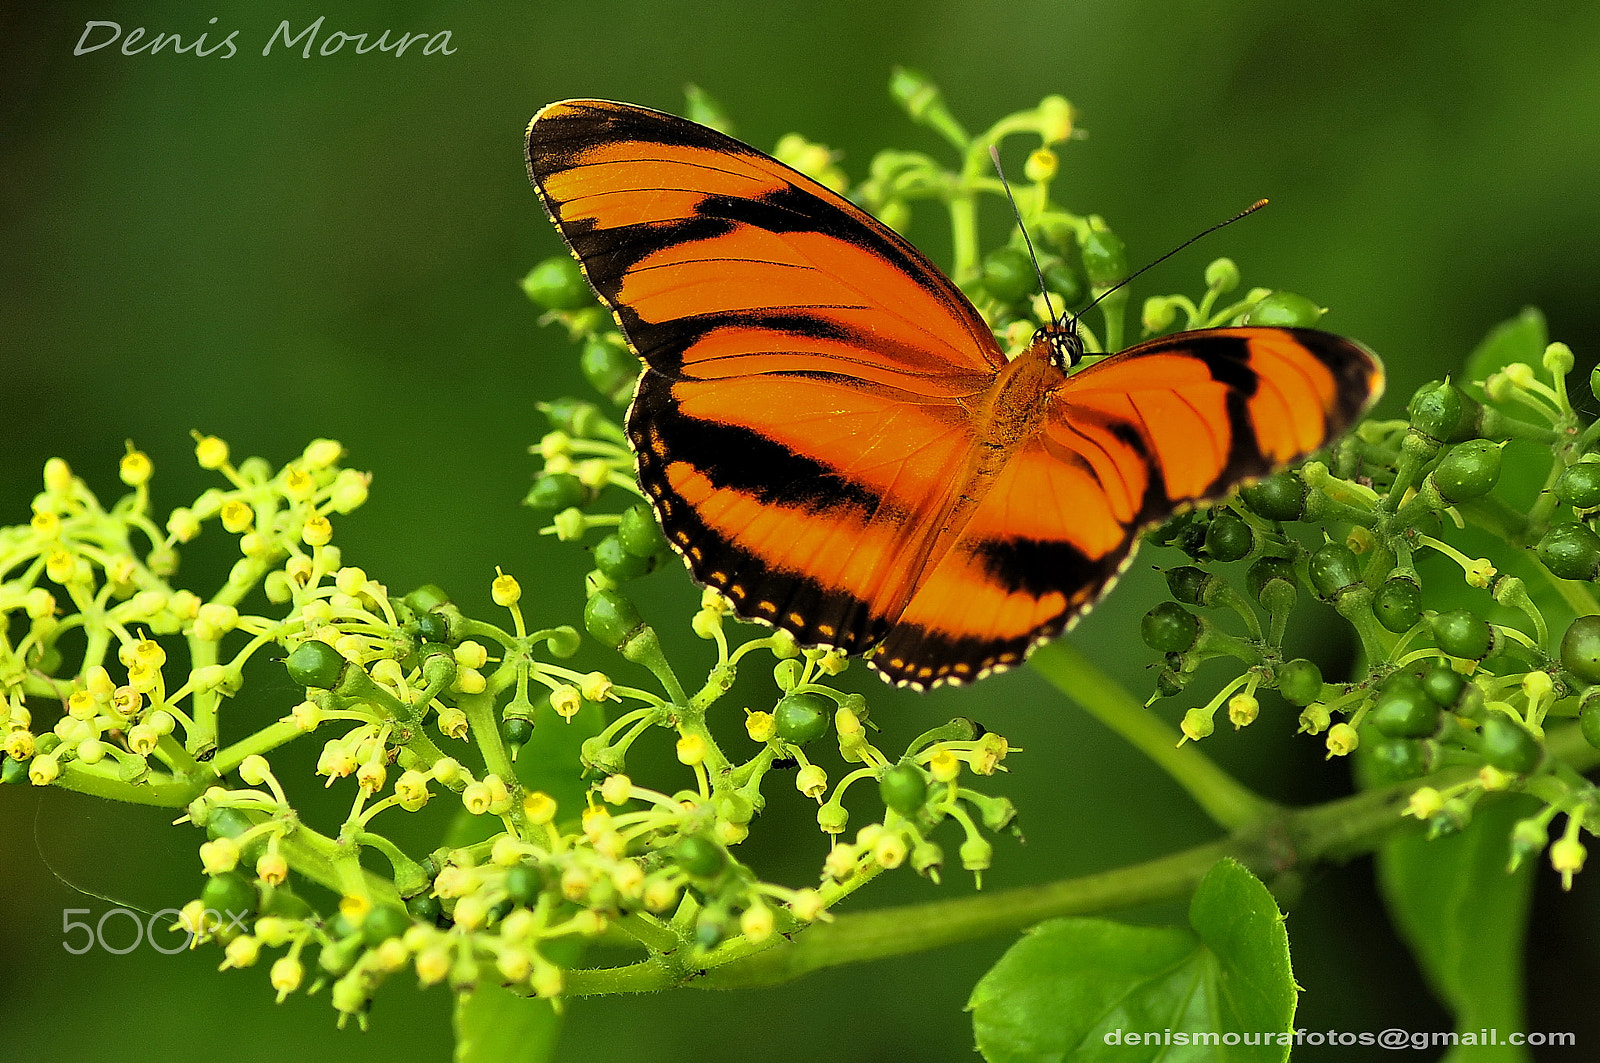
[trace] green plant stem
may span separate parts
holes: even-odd
[[[1180,744],[1181,734],[1150,711],[1064,639],[1039,648],[1030,659],[1031,666],[1068,697],[1156,763],[1193,797],[1210,818],[1224,829],[1235,830],[1272,818],[1279,808],[1248,789],[1217,766],[1193,743]]]
[[[565,992],[571,996],[654,991],[682,985],[708,989],[746,988],[784,983],[816,971],[852,963],[882,959],[1023,929],[1046,919],[1106,913],[1152,903],[1183,899],[1218,858],[1230,855],[1268,881],[1325,861],[1346,859],[1373,850],[1398,832],[1421,829],[1421,823],[1400,816],[1412,792],[1423,786],[1446,787],[1474,775],[1472,766],[1458,766],[1415,780],[1302,809],[1277,813],[1218,840],[1139,864],[1038,885],[963,898],[843,915],[790,938],[778,938],[770,947],[701,972],[655,958],[630,966],[569,972]],[[1548,733],[1546,746],[1553,755],[1580,771],[1600,764],[1600,752],[1587,745],[1575,724]]]

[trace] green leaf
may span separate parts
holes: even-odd
[[[1387,843],[1379,852],[1377,862],[1380,887],[1391,914],[1437,995],[1455,1014],[1457,1030],[1464,1035],[1484,1028],[1521,1029],[1523,1024],[1523,948],[1535,861],[1526,861],[1516,873],[1506,874],[1513,823],[1537,810],[1538,802],[1519,796],[1479,806],[1467,828],[1457,833],[1430,840],[1420,834],[1408,834]],[[1513,1063],[1532,1059],[1524,1047],[1458,1045],[1445,1057],[1446,1063],[1466,1063],[1477,1060]]]
[[[1548,342],[1548,334],[1545,320],[1539,309],[1530,307],[1525,309],[1517,316],[1494,326],[1467,359],[1465,368],[1467,380],[1480,380],[1512,363],[1523,362],[1538,368]]]
[[[561,1018],[548,1000],[520,997],[498,986],[486,984],[457,998],[454,1018],[456,1041],[454,1063],[544,1063],[552,1057],[561,1025]]]
[[[1140,1063],[1157,1060],[1204,1060],[1219,1063],[1279,1063],[1288,1058],[1296,994],[1282,917],[1269,891],[1241,864],[1226,858],[1213,866],[1199,884],[1190,907],[1191,929],[1140,927],[1093,919],[1058,919],[1039,925],[1022,938],[978,983],[969,1001],[979,1050],[990,1063],[1041,1063],[1049,1061]]]

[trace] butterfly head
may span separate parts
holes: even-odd
[[[1083,356],[1082,341],[1077,329],[1075,316],[1061,320],[1053,321],[1037,330],[1034,337],[1035,344],[1043,342],[1048,345],[1050,362],[1064,373],[1072,368]]]

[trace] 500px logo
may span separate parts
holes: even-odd
[[[173,908],[161,909],[144,918],[141,913],[123,907],[108,909],[93,924],[73,917],[93,914],[89,908],[63,909],[63,949],[74,955],[82,955],[97,949],[116,955],[125,955],[146,942],[159,953],[174,955],[190,947],[198,934],[211,936],[230,929],[244,930],[248,912],[222,912],[206,908],[200,915],[198,927],[191,928],[181,912]],[[172,922],[162,925],[161,919],[171,916]],[[124,921],[132,930],[123,929]],[[112,920],[120,915],[124,920]],[[131,932],[131,941],[125,936]]]

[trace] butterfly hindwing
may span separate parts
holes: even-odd
[[[1037,434],[1021,443],[949,552],[926,575],[898,623],[871,661],[889,679],[910,685],[969,680],[1020,662],[1032,646],[1059,634],[1104,595],[1131,557],[1141,530],[1185,508],[1224,497],[1242,482],[1260,477],[1321,447],[1352,424],[1382,389],[1382,368],[1368,350],[1348,340],[1309,329],[1237,328],[1178,334],[1143,344],[1072,375],[1057,389]]]

